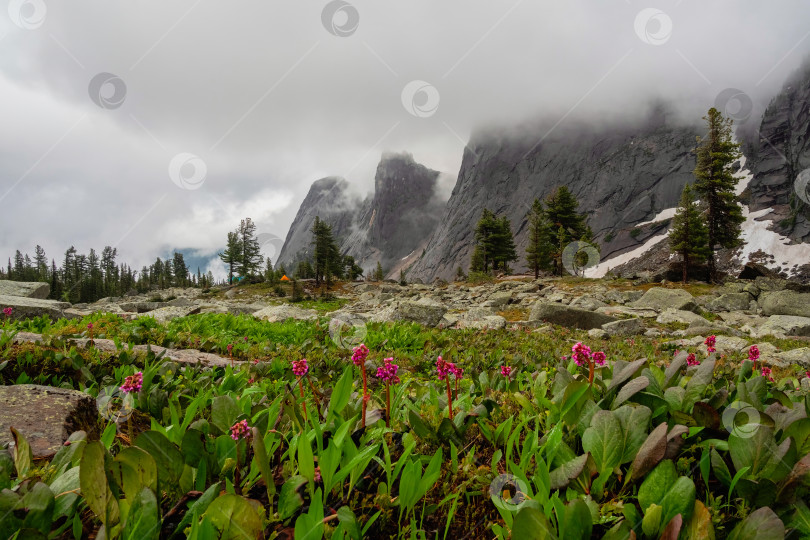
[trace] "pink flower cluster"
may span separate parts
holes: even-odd
[[[292,370],[295,376],[301,377],[307,374],[309,368],[308,367],[307,359],[305,358],[296,361],[296,360],[292,361]]]
[[[715,346],[716,341],[716,337],[715,335],[711,335],[706,338],[704,342],[707,348],[707,352],[709,353],[713,353],[716,351]]]
[[[126,393],[140,392],[143,382],[143,376],[142,372],[138,372],[133,375],[126,377],[124,383],[120,386],[120,390]]]
[[[10,317],[13,311],[12,307],[7,307],[3,309],[3,313],[6,317]]]
[[[388,384],[395,384],[401,382],[397,375],[398,365],[393,363],[393,358],[384,358],[384,366],[378,367],[376,376]]]
[[[773,382],[774,380],[772,376],[772,372],[771,368],[767,367],[763,367],[761,371],[761,375],[770,381]]]
[[[760,355],[760,351],[756,345],[753,345],[749,348],[748,353],[749,358],[752,362],[756,362],[759,359]]]
[[[698,360],[697,359],[695,354],[694,353],[690,353],[687,358],[687,365],[690,366],[695,366],[700,365],[700,361]]]
[[[369,353],[369,349],[366,345],[361,343],[359,346],[353,349],[353,353],[351,359],[355,366],[359,366],[363,365]]]
[[[87,326],[88,330],[91,330],[91,332],[93,328],[93,324],[92,323],[88,323]]]
[[[448,374],[452,374],[456,379],[461,378],[463,373],[463,369],[456,367],[453,362],[448,362],[444,361],[442,357],[439,355],[436,362],[436,366],[439,380],[444,380],[447,378]]]
[[[244,438],[245,439],[250,436],[250,429],[247,420],[242,420],[237,422],[230,428],[231,434],[231,438],[236,441]]]
[[[501,375],[505,377],[509,378],[511,377],[512,369],[510,366],[504,365],[502,366],[501,367]]]
[[[596,366],[605,366],[606,354],[602,351],[600,351],[593,353],[589,347],[578,341],[572,348],[572,355],[571,357],[578,366],[587,366],[591,358]]]

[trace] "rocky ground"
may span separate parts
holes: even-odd
[[[763,339],[792,337],[810,342],[810,287],[774,277],[760,277],[750,280],[733,279],[720,286],[672,283],[653,284],[626,280],[581,280],[542,278],[537,280],[519,276],[484,284],[450,283],[401,285],[394,282],[343,284],[333,292],[339,309],[325,312],[290,303],[263,286],[242,286],[203,292],[198,289],[169,289],[147,295],[135,295],[122,298],[106,298],[92,304],[71,304],[42,299],[42,289],[25,283],[14,289],[6,282],[4,291],[21,295],[0,294],[0,307],[12,306],[16,317],[43,315],[76,318],[95,312],[115,313],[125,318],[152,317],[162,322],[197,313],[250,314],[262,320],[312,319],[327,315],[332,321],[358,326],[366,322],[411,321],[429,327],[494,329],[507,327],[530,327],[539,332],[550,331],[554,325],[587,330],[594,339],[622,336],[670,337],[685,346],[699,345],[707,335],[716,335],[719,352],[743,350],[756,343],[764,360],[777,365],[797,363],[810,368],[810,346],[781,351]],[[315,294],[314,287],[305,283],[305,294]]]

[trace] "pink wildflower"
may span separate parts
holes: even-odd
[[[400,379],[397,375],[398,365],[393,363],[393,358],[384,358],[384,366],[378,367],[376,375],[379,378],[387,384],[392,384],[399,383]]]
[[[133,375],[125,378],[124,384],[120,386],[120,390],[126,393],[140,392],[143,382],[143,376],[142,372],[138,372]]]
[[[233,344],[228,344],[226,348],[229,355],[232,353],[233,348]]]
[[[358,366],[363,365],[369,353],[368,347],[364,344],[361,344],[353,349],[352,362]]]
[[[295,361],[296,360],[292,361],[292,370],[295,376],[301,377],[307,374],[309,368],[308,367],[307,359],[303,357],[303,359]]]
[[[439,380],[446,380],[448,373],[455,373],[455,366],[453,363],[444,361],[442,357],[438,355],[436,365],[438,377]]]
[[[3,309],[3,313],[7,318],[11,316],[13,310],[12,307],[7,307]]]
[[[715,346],[714,348],[716,341],[716,336],[714,335],[710,335],[712,336],[708,336],[705,340],[704,343],[707,347],[707,351],[708,353],[712,353],[716,351]]]
[[[230,428],[231,434],[231,438],[236,441],[244,438],[245,439],[250,436],[250,429],[247,420],[242,420],[237,422]]]
[[[770,381],[774,381],[773,377],[772,376],[772,372],[771,368],[767,367],[763,367],[761,371],[761,375]]]
[[[504,365],[502,366],[501,367],[501,375],[508,378],[508,380],[511,376],[512,369],[510,366]]]
[[[687,365],[689,366],[693,366],[700,365],[700,361],[696,359],[696,355],[694,353],[690,353],[687,358]]]
[[[246,336],[243,338],[244,342],[248,342],[248,337]]]
[[[592,357],[593,360],[596,366],[603,366],[605,365],[606,355],[603,351],[599,351],[595,353],[594,353]]]
[[[749,358],[752,362],[756,362],[759,359],[760,355],[760,351],[756,345],[753,345],[749,348],[748,353]]]
[[[93,324],[92,323],[88,323],[87,326],[88,330],[91,330],[91,332],[93,328]]]
[[[575,363],[579,366],[587,365],[591,357],[591,349],[580,342],[577,342],[572,348],[572,357]]]

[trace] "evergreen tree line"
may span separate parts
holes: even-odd
[[[363,270],[356,262],[353,256],[341,254],[331,226],[330,224],[316,216],[311,230],[312,236],[311,244],[313,248],[311,258],[307,258],[298,262],[294,277],[301,279],[315,279],[316,286],[320,286],[323,282],[329,289],[335,280],[347,279],[354,280],[363,275]]]
[[[162,260],[158,257],[152,265],[143,267],[139,272],[132,269],[128,264],[116,262],[117,249],[109,246],[104,247],[100,255],[93,248],[86,254],[78,253],[74,245],[67,249],[58,267],[54,258],[49,262],[44,249],[37,244],[34,258],[17,250],[13,259],[9,258],[6,269],[0,268],[0,280],[49,282],[51,290],[49,298],[75,303],[93,302],[104,297],[121,296],[132,290],[142,293],[155,289],[174,287],[210,287],[215,282],[212,274],[191,273],[185,263],[182,253],[175,252],[171,259]]]

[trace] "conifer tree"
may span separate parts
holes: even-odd
[[[238,230],[240,253],[238,258],[237,267],[238,274],[242,277],[247,278],[256,274],[261,266],[263,258],[260,245],[255,233],[256,226],[249,217],[241,220]]]
[[[732,120],[724,118],[721,112],[712,107],[703,119],[707,121],[708,133],[704,139],[700,139],[697,154],[697,163],[694,173],[696,180],[694,186],[706,211],[709,253],[707,258],[710,281],[714,282],[717,278],[715,251],[718,247],[733,248],[740,245],[741,225],[744,219],[734,191],[738,179],[732,173],[731,166],[741,156],[739,143],[734,142],[732,136]]]
[[[232,283],[235,270],[238,264],[242,249],[240,243],[238,230],[228,233],[226,248],[223,252],[219,253],[219,257],[224,263],[228,265],[228,284]]]
[[[533,203],[529,219],[529,239],[526,251],[527,262],[530,268],[534,271],[535,279],[539,277],[540,270],[547,270],[551,264],[552,240],[552,229],[543,207],[542,203],[539,199],[535,199]]]
[[[690,264],[704,261],[709,254],[708,239],[708,230],[699,209],[695,204],[694,195],[691,185],[687,184],[683,190],[677,211],[672,221],[672,225],[669,235],[669,242],[671,251],[678,253],[682,256],[682,277],[685,284],[688,279],[688,269]]]

